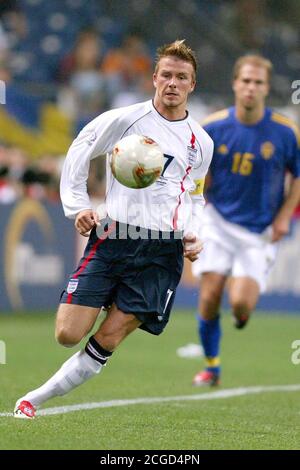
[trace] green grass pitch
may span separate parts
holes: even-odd
[[[300,436],[299,419],[300,415],[299,392],[266,392],[225,398],[131,405],[73,412],[51,416],[41,416],[32,421],[17,420],[10,417],[0,417],[0,449],[91,449],[102,450],[161,449],[165,450],[240,449],[299,449]],[[82,403],[145,397],[166,397],[212,393],[217,390],[193,388],[190,383],[193,375],[203,367],[203,360],[198,358],[186,359],[177,357],[175,349],[190,342],[197,343],[196,322],[192,311],[174,313],[164,334],[156,338],[139,330],[124,341],[101,374],[64,397],[56,398],[45,404],[43,408]],[[291,362],[292,342],[300,338],[299,319],[297,315],[255,314],[245,330],[239,331],[234,329],[229,315],[223,315],[222,365],[223,369],[222,384],[218,391],[240,387],[300,384],[300,367]],[[16,399],[45,382],[76,349],[69,350],[57,345],[53,337],[54,327],[54,316],[49,314],[24,314],[4,315],[0,315],[0,339],[6,343],[7,364],[0,364],[1,384],[0,413],[12,411]]]

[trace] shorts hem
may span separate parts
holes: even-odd
[[[160,335],[164,330],[168,322],[163,322],[165,321],[159,322],[160,321],[155,322],[155,315],[159,316],[159,313],[155,312],[153,313],[149,313],[149,311],[139,312],[135,312],[132,310],[128,311],[128,309],[123,309],[121,305],[116,303],[118,309],[122,311],[125,314],[131,314],[135,316],[138,320],[142,322],[142,323],[138,328],[145,331],[146,332],[156,336]],[[149,317],[149,321],[148,322],[146,318],[145,320],[145,316]]]
[[[59,304],[76,305],[78,305],[88,307],[98,308],[101,309],[101,308],[106,305],[102,302],[94,302],[90,300],[85,300],[81,298],[78,298],[74,296],[72,296],[72,301],[70,302],[67,301],[67,298],[69,294],[65,293],[62,294]]]

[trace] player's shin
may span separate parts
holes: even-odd
[[[207,366],[206,368],[212,372],[220,374],[220,362],[219,357],[221,336],[222,336],[220,321],[220,317],[218,314],[216,317],[210,320],[205,320],[202,318],[199,319],[199,335],[204,351],[206,359]]]
[[[54,375],[47,382],[37,389],[32,391],[25,395],[22,399],[28,401],[36,408],[49,399],[58,396],[64,395],[73,389],[85,382],[96,374],[99,374],[102,368],[106,363],[108,359],[112,354],[110,351],[107,351],[100,346],[93,337],[90,337],[84,350],[79,351],[69,358]]]

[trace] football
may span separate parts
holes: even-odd
[[[146,136],[133,134],[125,137],[115,144],[111,157],[111,169],[114,176],[121,184],[129,188],[138,189],[145,188],[153,184],[162,173],[164,164],[164,158],[163,153],[159,146],[154,140]]]

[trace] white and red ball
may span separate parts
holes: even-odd
[[[164,162],[164,158],[163,153],[158,144],[152,139],[146,136],[133,134],[125,137],[115,144],[112,152],[111,161],[111,169],[114,176],[121,184],[129,188],[138,189],[147,187],[154,183],[161,174],[163,170]]]

